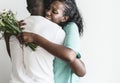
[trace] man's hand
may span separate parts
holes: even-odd
[[[24,28],[23,26],[27,24],[23,21],[25,20],[21,20],[19,21],[18,22],[18,23],[21,29],[25,29]]]
[[[27,24],[23,21],[25,20],[21,20],[19,21],[18,22],[19,26],[23,26]]]

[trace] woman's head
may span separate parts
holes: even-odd
[[[64,4],[61,2],[57,0],[52,2],[51,2],[50,6],[46,9],[46,16],[45,17],[50,20],[58,24],[60,24],[62,22],[66,22],[68,18],[68,16],[64,16],[64,11],[65,7],[64,9]]]
[[[68,23],[66,22],[74,22],[78,25],[79,29],[79,32],[82,33],[83,31],[83,24],[81,15],[80,15],[76,5],[75,1],[69,0],[53,0],[50,5],[46,11],[46,18],[47,18],[52,21],[62,26],[64,26],[64,25]]]

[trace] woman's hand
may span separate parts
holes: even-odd
[[[25,43],[34,43],[34,36],[35,34],[34,33],[26,32],[22,32],[21,34],[17,35],[18,40],[19,38],[20,43],[24,44]]]

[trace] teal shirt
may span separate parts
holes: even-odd
[[[54,77],[55,83],[80,83],[80,79],[77,75],[73,73],[70,67],[67,63],[60,59],[56,57],[54,60],[54,65],[53,63],[54,67]],[[77,25],[75,23],[71,22],[69,23],[63,28],[66,34],[65,41],[64,42],[64,46],[65,46],[72,49],[73,50],[79,55],[81,54],[79,54],[80,44],[80,39]]]

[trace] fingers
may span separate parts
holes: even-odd
[[[23,26],[27,24],[23,21],[25,20],[21,20],[19,21],[18,22],[19,26]]]
[[[34,39],[32,35],[34,33],[24,32],[22,33],[21,33],[16,36],[22,45],[23,44],[27,43],[31,43],[35,40]]]
[[[21,33],[17,35],[16,36],[21,44],[24,44],[25,43],[23,37],[23,33]]]
[[[26,28],[23,27],[19,27],[23,30]]]

